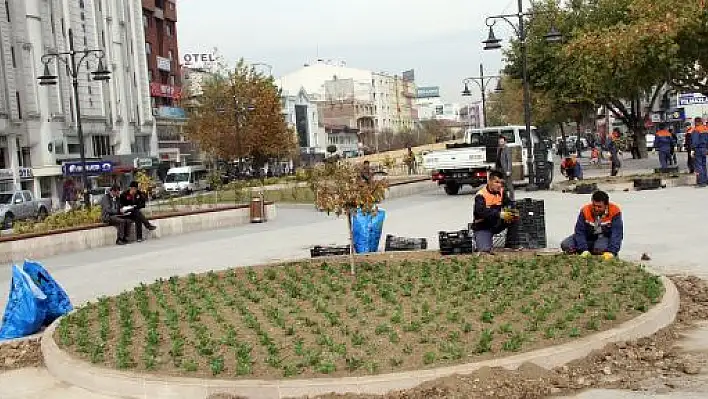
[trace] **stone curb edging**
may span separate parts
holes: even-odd
[[[218,380],[178,377],[164,377],[95,367],[85,361],[76,359],[60,349],[52,337],[60,320],[55,321],[44,333],[41,346],[45,364],[50,374],[61,381],[101,394],[135,398],[165,398],[204,399],[209,395],[217,393],[230,393],[250,398],[269,399],[335,393],[385,394],[392,391],[409,389],[431,380],[456,374],[468,374],[483,367],[502,367],[512,370],[518,368],[522,363],[531,362],[547,369],[551,369],[586,356],[592,351],[601,349],[609,343],[636,339],[649,336],[672,323],[679,309],[679,293],[668,277],[660,276],[666,290],[662,301],[647,312],[613,329],[595,334],[570,343],[503,358],[447,367],[373,376],[292,380]]]

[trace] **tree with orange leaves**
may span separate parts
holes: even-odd
[[[189,102],[188,114],[189,118],[186,129],[188,137],[196,142],[202,150],[222,160],[233,161],[248,158],[257,166],[262,165],[270,159],[294,156],[296,147],[295,134],[287,125],[282,115],[281,94],[272,77],[261,74],[242,60],[232,69],[222,68],[202,80],[199,91]]]

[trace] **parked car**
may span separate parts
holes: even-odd
[[[101,202],[104,196],[108,194],[110,187],[98,187],[90,190],[89,191],[90,203],[94,206],[100,205]]]
[[[51,199],[35,199],[30,191],[26,190],[20,190],[22,191],[4,192],[0,193],[0,218],[3,222],[3,229],[11,229],[16,221],[21,220],[34,219],[43,220],[48,216],[51,209]]]

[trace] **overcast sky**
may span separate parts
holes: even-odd
[[[216,47],[227,60],[234,61],[242,57],[249,62],[271,63],[274,75],[279,76],[298,69],[305,63],[320,58],[346,61],[348,66],[392,73],[415,68],[416,82],[419,86],[440,86],[445,100],[464,103],[470,100],[459,96],[463,77],[479,75],[479,63],[484,62],[487,74],[496,74],[502,65],[502,53],[498,51],[483,51],[481,42],[488,34],[484,21],[487,15],[516,12],[517,0],[253,0],[177,0],[178,18],[177,30],[180,52],[204,52]],[[508,40],[511,31],[505,27],[496,30],[497,36]],[[480,97],[478,91],[473,99]]]

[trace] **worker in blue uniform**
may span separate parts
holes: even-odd
[[[659,128],[655,135],[654,145],[659,154],[660,168],[663,170],[667,169],[670,162],[673,145],[673,138],[671,132],[668,131],[665,124],[662,123]]]
[[[561,244],[561,249],[567,254],[581,254],[584,258],[593,255],[600,255],[606,260],[612,259],[618,255],[621,249],[623,238],[623,224],[622,213],[618,205],[610,202],[608,194],[602,191],[596,191],[592,196],[592,202],[582,208],[576,222],[574,234],[564,240]]]

